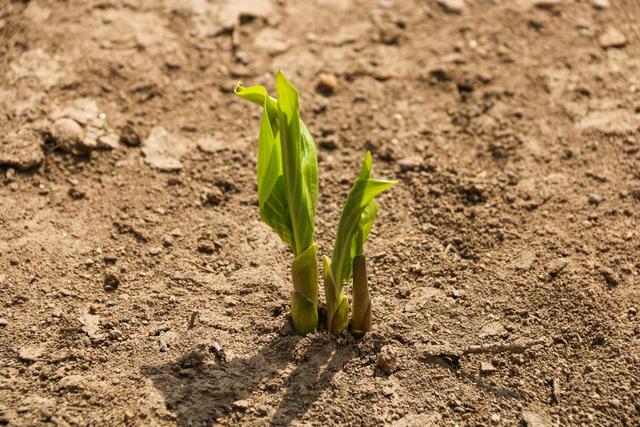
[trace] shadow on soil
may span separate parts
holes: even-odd
[[[263,347],[254,355],[246,358],[238,357],[226,362],[220,356],[213,362],[214,355],[208,355],[202,360],[203,353],[190,353],[175,361],[161,365],[144,367],[141,372],[151,380],[164,397],[167,410],[176,415],[177,426],[197,426],[208,425],[233,412],[251,412],[257,418],[263,418],[261,425],[281,426],[289,424],[303,415],[330,384],[334,375],[341,370],[345,363],[355,356],[356,349],[352,346],[338,347],[324,335],[302,338],[295,336],[276,337]],[[274,414],[271,408],[250,404],[246,408],[233,402],[249,398],[256,391],[267,394],[278,393],[284,388],[284,395]],[[288,365],[294,367],[290,373],[282,372]]]

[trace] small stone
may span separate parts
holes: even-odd
[[[117,256],[115,254],[111,253],[108,253],[103,256],[103,261],[107,264],[115,264],[117,260]]]
[[[150,249],[149,250],[149,254],[153,256],[155,256],[159,255],[163,252],[163,248],[161,247],[154,247]]]
[[[24,347],[19,350],[18,357],[22,360],[28,362],[34,362],[42,356],[46,350],[46,346],[42,345],[37,346],[28,346]]]
[[[338,85],[338,80],[334,75],[325,73],[321,73],[318,77],[315,87],[317,92],[323,95],[328,96],[333,95],[337,89]]]
[[[51,137],[58,148],[67,152],[76,152],[79,146],[82,142],[84,138],[84,132],[79,123],[72,119],[64,117],[66,118],[61,118],[55,121],[50,132]]]
[[[534,7],[539,9],[548,10],[553,10],[565,0],[524,0],[524,3],[529,5],[530,7]]]
[[[118,288],[120,284],[120,280],[119,279],[115,274],[111,273],[108,273],[105,275],[104,282],[103,286],[106,292],[112,292],[114,291]]]
[[[105,122],[98,118],[99,115],[97,103],[95,100],[88,98],[80,98],[75,100],[69,105],[61,110],[56,110],[49,116],[54,120],[64,117],[72,120],[82,125],[94,125],[99,127]]]
[[[398,165],[399,165],[402,172],[421,169],[424,163],[422,157],[418,156],[411,156],[402,159],[398,161]]]
[[[595,205],[599,205],[603,200],[602,196],[601,196],[597,194],[591,194],[589,197],[588,202],[589,200],[589,204]]]
[[[499,424],[501,420],[501,416],[498,414],[492,414],[490,418],[492,424]]]
[[[68,191],[68,195],[73,199],[75,200],[79,200],[85,198],[86,195],[85,192],[80,190],[75,187],[71,187]]]
[[[15,176],[16,173],[14,168],[9,167],[5,172],[5,181],[7,182],[11,182],[14,180]]]
[[[480,366],[480,373],[484,375],[486,375],[493,374],[496,370],[496,369],[492,363],[483,361]]]
[[[610,7],[610,3],[609,0],[591,0],[591,3],[594,8],[600,10],[608,9]]]
[[[637,313],[637,309],[634,307],[630,307],[628,311],[629,316],[635,316]],[[0,326],[3,326],[1,321],[5,319],[0,319]]]
[[[598,41],[600,45],[603,49],[614,48],[619,48],[624,47],[627,43],[627,39],[625,35],[614,27],[610,26],[605,29],[605,31],[599,36]]]
[[[382,372],[387,375],[394,373],[398,368],[399,350],[395,347],[391,345],[384,345],[378,354],[376,362],[376,367]]]
[[[127,124],[120,129],[120,142],[130,147],[138,147],[141,143],[141,139],[138,133],[134,127],[130,124]]]
[[[464,297],[466,293],[464,290],[456,289],[451,289],[446,292],[446,295],[451,298],[455,299],[459,299]]]
[[[109,133],[105,135],[99,136],[97,140],[98,144],[98,148],[107,149],[117,149],[119,146],[119,142],[120,138],[114,133]]]
[[[242,400],[238,400],[234,402],[233,401],[233,406],[236,410],[240,410],[243,411],[248,409],[251,405],[249,401],[250,400],[243,399]]]
[[[197,250],[202,253],[207,254],[209,255],[214,253],[215,249],[215,245],[211,242],[205,241],[199,243]]]
[[[437,0],[436,2],[446,13],[453,14],[463,14],[466,8],[464,0]]]
[[[4,318],[0,318],[0,327],[6,327],[8,325],[8,321]]]

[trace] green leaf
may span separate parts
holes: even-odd
[[[279,235],[284,242],[290,245],[295,256],[292,266],[292,278],[294,290],[291,296],[291,312],[296,332],[303,335],[315,329],[318,323],[317,300],[318,273],[317,262],[317,247],[313,240],[315,228],[315,211],[318,188],[317,164],[315,143],[306,127],[299,117],[298,93],[279,71],[276,77],[277,100],[271,97],[263,86],[245,87],[239,82],[234,91],[241,98],[262,106],[263,112],[260,128],[257,169],[259,206],[261,218]]]
[[[282,166],[291,222],[293,230],[293,246],[295,254],[301,253],[313,243],[315,227],[315,208],[317,192],[317,164],[315,146],[308,132],[302,131],[303,126],[299,117],[298,94],[296,90],[286,79],[282,73],[278,72],[276,76],[276,85],[278,104],[278,124],[282,155]]]
[[[341,289],[343,284],[351,278],[352,270],[352,263],[356,250],[356,242],[357,232],[362,231],[364,241],[372,226],[377,212],[377,204],[375,204],[374,197],[395,185],[397,181],[390,181],[370,179],[372,164],[371,154],[367,152],[358,178],[354,184],[348,196],[341,214],[331,264],[331,272],[336,285]]]
[[[366,240],[372,228],[376,218],[378,210],[378,203],[373,199],[365,208],[360,218],[359,225],[358,224],[359,231],[362,235],[364,240]]]
[[[264,108],[260,130],[257,168],[258,184],[258,195],[261,219],[276,232],[285,243],[292,245],[293,241],[293,232],[292,228],[283,176],[279,135],[274,138],[267,114],[267,108]]]
[[[275,135],[278,130],[277,120],[278,114],[278,107],[276,99],[268,95],[267,89],[260,85],[245,87],[242,82],[238,82],[234,90],[234,93],[243,99],[264,107],[264,109],[267,113],[273,134]]]

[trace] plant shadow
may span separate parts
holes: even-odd
[[[230,421],[241,419],[256,419],[255,424],[276,426],[287,425],[303,416],[331,383],[333,377],[351,359],[356,355],[357,349],[352,345],[339,347],[325,335],[316,334],[304,338],[293,336],[276,336],[253,355],[245,358],[239,356],[226,362],[224,355],[215,356],[206,352],[193,352],[166,364],[142,367],[142,372],[162,394],[167,410],[178,426],[198,426],[211,425],[221,418],[231,416]],[[280,394],[285,392],[275,411],[266,405],[254,404],[251,400],[252,395]]]

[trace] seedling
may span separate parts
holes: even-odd
[[[371,179],[372,158],[371,153],[367,152],[359,175],[348,196],[341,214],[334,248],[331,261],[325,255],[323,259],[324,267],[324,283],[327,302],[327,326],[330,334],[336,336],[346,329],[348,322],[348,316],[349,306],[342,290],[344,284],[348,282],[353,275],[353,305],[352,330],[356,336],[361,336],[371,329],[371,310],[366,271],[366,259],[364,255],[364,243],[374,223],[378,208],[377,202],[373,199],[385,190],[395,185],[396,181],[388,181]]]
[[[259,138],[257,170],[259,207],[262,220],[280,236],[281,240],[290,246],[295,257],[292,264],[292,279],[294,289],[291,296],[291,312],[296,332],[302,336],[318,327],[318,279],[317,246],[314,240],[315,226],[315,214],[318,186],[317,161],[315,144],[308,130],[299,116],[298,92],[279,71],[276,77],[277,100],[270,96],[263,86],[244,87],[241,82],[236,85],[235,92],[240,97],[263,107]],[[359,337],[371,329],[371,308],[366,273],[366,260],[364,254],[364,244],[375,219],[378,207],[374,197],[394,185],[394,181],[375,180],[370,178],[372,163],[371,153],[367,153],[359,175],[348,196],[340,218],[332,259],[324,257],[324,286],[327,305],[327,329],[331,335],[337,336],[348,327],[349,304],[343,292],[343,285],[353,277],[353,307],[352,332]]]
[[[290,246],[295,257],[292,264],[292,280],[294,289],[291,296],[291,312],[295,329],[298,334],[303,335],[316,329],[318,324],[318,282],[317,246],[314,240],[316,203],[318,184],[316,147],[311,135],[299,117],[298,94],[296,90],[286,79],[280,71],[276,77],[277,100],[269,96],[265,88],[261,86],[254,86],[246,88],[239,82],[234,92],[242,98],[263,106],[263,113],[260,127],[257,169],[259,209],[262,220],[278,234],[284,243]]]

